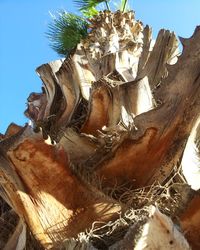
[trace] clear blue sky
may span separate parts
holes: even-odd
[[[72,0],[37,0],[33,1],[21,0],[0,0],[0,132],[3,134],[7,127],[12,121],[21,125],[27,121],[23,113],[26,107],[26,99],[30,92],[36,92],[40,91],[41,85],[41,81],[35,72],[35,68],[40,65],[59,58],[57,54],[49,48],[48,41],[44,35],[47,30],[47,26],[50,20],[49,10],[53,13],[63,8],[71,12],[75,12]],[[131,6],[136,12],[136,18],[153,27],[155,37],[159,29],[164,28],[172,30],[178,35],[185,37],[191,36],[196,25],[200,24],[200,0],[131,0]]]

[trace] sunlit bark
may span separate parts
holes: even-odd
[[[154,42],[151,38],[151,30],[149,26],[143,27],[142,23],[135,20],[132,12],[123,13],[119,12],[113,13],[106,11],[90,20],[91,28],[87,38],[80,42],[68,58],[45,64],[36,69],[43,82],[42,93],[31,93],[28,99],[28,106],[25,114],[31,121],[32,127],[27,125],[22,128],[13,124],[8,129],[5,135],[1,135],[0,150],[0,194],[21,218],[8,244],[16,244],[16,236],[25,238],[22,223],[26,224],[33,235],[45,249],[54,249],[63,245],[65,239],[65,245],[83,244],[80,239],[80,233],[90,230],[96,230],[95,226],[97,221],[105,225],[126,217],[125,211],[132,208],[137,210],[149,207],[149,213],[141,224],[129,220],[123,228],[124,232],[116,241],[116,247],[125,246],[129,249],[143,249],[145,245],[151,248],[168,249],[173,243],[176,249],[190,249],[187,239],[193,250],[199,248],[200,225],[198,221],[199,207],[199,194],[194,192],[187,184],[198,191],[199,186],[187,174],[191,172],[189,160],[191,156],[193,166],[198,170],[199,162],[200,56],[200,28],[196,29],[192,37],[188,39],[181,39],[184,51],[179,55],[177,37],[169,30],[161,30]],[[101,234],[102,242],[112,249],[116,249],[113,241],[108,243],[108,236]],[[131,202],[136,193],[147,189],[146,199],[141,195],[135,203]],[[94,239],[90,239],[85,245],[97,247]],[[182,233],[178,229],[173,231],[174,224],[180,222]],[[158,238],[153,238],[152,229],[156,229]],[[152,189],[156,182],[159,186],[158,190]],[[157,239],[163,238],[163,246]],[[197,170],[194,178],[198,180]],[[138,232],[144,232],[138,238]],[[140,198],[145,200],[141,205]],[[152,203],[159,208],[151,207]],[[143,248],[139,248],[141,243]]]

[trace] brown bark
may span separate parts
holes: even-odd
[[[199,199],[198,195],[191,199],[192,189],[187,193],[182,189],[173,187],[184,182],[182,174],[176,172],[181,168],[182,156],[189,152],[185,146],[189,137],[199,128],[200,86],[199,74],[200,64],[200,31],[198,27],[190,39],[181,39],[184,47],[181,57],[177,57],[178,43],[174,33],[161,29],[153,47],[151,40],[151,30],[147,25],[144,29],[141,23],[135,20],[132,12],[123,13],[119,12],[113,13],[104,11],[91,20],[91,30],[87,38],[79,43],[68,59],[53,62],[40,66],[37,70],[44,84],[42,93],[32,93],[28,99],[28,107],[25,113],[32,121],[34,128],[27,126],[22,129],[12,124],[0,143],[0,169],[1,185],[0,194],[14,209],[27,224],[34,236],[46,249],[60,247],[65,239],[78,238],[80,233],[93,228],[95,222],[109,223],[124,215],[124,211],[132,206],[137,209],[157,203],[160,209],[172,217],[180,219],[181,225],[191,246],[197,249],[200,224],[198,223]],[[165,223],[161,227],[167,243],[166,225],[173,227],[173,223],[158,212],[158,219],[155,225]],[[140,230],[133,217],[123,228],[124,232],[120,237],[126,234],[129,226]],[[177,250],[183,243],[185,249],[189,249],[186,241],[178,230]],[[135,203],[131,202],[135,195],[147,189],[146,198],[140,196]],[[195,133],[193,141],[198,150],[199,133]],[[155,182],[159,183],[159,188],[153,189]],[[104,234],[103,243],[108,240]],[[94,243],[94,237],[88,244]],[[159,242],[154,246],[160,248]],[[107,248],[114,244],[109,242]],[[187,168],[184,159],[182,164]],[[151,241],[152,231],[149,235]]]
[[[15,201],[13,205],[17,212],[26,222],[30,228],[33,234],[45,248],[50,248],[55,247],[66,238],[74,237],[80,232],[90,228],[94,221],[108,221],[118,217],[117,212],[121,212],[121,206],[113,201],[95,192],[95,190],[91,190],[74,175],[69,168],[69,164],[67,156],[62,147],[58,147],[51,145],[47,145],[43,140],[40,135],[33,135],[30,128],[27,128],[23,140],[19,140],[16,144],[14,149],[8,150],[7,155],[9,159],[12,163],[15,171],[23,184],[23,190],[18,190],[19,186],[15,186],[16,190],[8,190],[8,186],[13,183],[6,183],[5,187],[9,192],[9,197],[11,201]]]
[[[175,65],[170,67],[169,73],[169,77],[161,83],[161,87],[155,92],[155,96],[162,100],[162,104],[152,111],[142,114],[133,120],[137,130],[133,129],[130,136],[119,145],[112,158],[100,166],[98,171],[100,175],[104,176],[107,181],[112,183],[117,181],[120,184],[125,181],[130,181],[134,180],[135,187],[140,187],[151,184],[156,180],[163,181],[168,175],[182,154],[188,137],[199,116],[198,112],[199,108],[199,96],[200,92],[199,71],[200,62],[199,57],[199,47],[200,31],[198,28],[194,34],[178,61]]]
[[[200,196],[198,193],[189,203],[186,210],[180,215],[181,226],[184,232],[184,234],[188,241],[191,246],[192,249],[197,250],[200,248],[200,213],[199,215],[200,207]]]
[[[124,238],[119,242],[116,243],[108,249],[112,250],[116,249],[120,249],[133,250],[131,249],[139,250],[148,249],[146,250],[157,249],[170,249],[183,250],[187,250],[191,249],[188,243],[184,237],[174,225],[170,218],[160,212],[157,208],[153,206],[149,208],[149,217],[139,226],[139,230],[134,226],[130,227]]]

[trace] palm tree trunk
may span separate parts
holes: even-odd
[[[199,128],[200,88],[199,70],[200,66],[200,31],[198,27],[190,39],[181,39],[183,51],[180,57],[178,50],[178,40],[174,34],[167,30],[161,30],[155,41],[152,41],[150,28],[135,20],[132,12],[120,12],[112,13],[105,11],[90,20],[91,30],[86,39],[80,42],[69,58],[42,65],[36,69],[44,84],[42,93],[32,93],[28,99],[28,107],[25,113],[32,121],[33,127],[27,125],[23,128],[11,125],[0,143],[0,173],[2,189],[0,193],[9,204],[26,224],[33,235],[45,249],[55,249],[65,245],[66,249],[75,244],[84,247],[84,242],[80,238],[80,234],[90,229],[90,237],[85,233],[87,240],[86,245],[100,248],[118,249],[121,245],[122,249],[137,249],[151,241],[156,249],[166,249],[167,245],[175,243],[178,249],[190,249],[187,240],[193,249],[198,249],[200,226],[198,222],[199,204],[199,194],[190,188],[182,173],[181,167],[187,168],[186,157],[189,147],[185,147],[188,139],[194,143],[198,156],[199,144],[199,133],[195,132]],[[178,220],[186,233],[184,238],[181,232],[170,230]],[[163,241],[163,245],[153,237],[152,228],[156,229]],[[147,240],[140,234],[149,227]],[[133,211],[140,211],[140,217]],[[199,165],[199,160],[193,164]],[[157,208],[151,207],[156,204]]]

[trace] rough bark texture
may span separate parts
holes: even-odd
[[[0,194],[5,202],[19,215],[20,219],[7,242],[7,246],[18,246],[17,238],[26,239],[29,231],[44,249],[64,248],[69,249],[184,249],[199,249],[200,224],[199,219],[200,197],[191,187],[198,190],[200,160],[199,147],[200,70],[200,30],[198,26],[190,39],[181,39],[183,51],[179,57],[178,41],[174,33],[164,29],[160,31],[155,41],[151,41],[151,30],[149,26],[143,27],[142,23],[135,20],[133,12],[123,13],[119,12],[113,13],[106,11],[90,20],[91,28],[87,38],[80,42],[68,58],[45,64],[36,69],[43,82],[42,93],[32,93],[28,98],[28,106],[25,112],[32,122],[32,126],[20,127],[12,123],[5,135],[1,135],[0,150]],[[190,167],[189,157],[191,157],[193,175],[196,179],[195,185],[188,175]],[[28,226],[27,234],[23,222]],[[176,228],[174,224],[180,224],[180,229]]]

